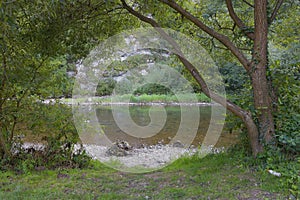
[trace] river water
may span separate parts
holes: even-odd
[[[195,146],[201,144],[207,133],[211,120],[211,106],[198,106],[200,105],[190,106],[154,106],[154,113],[158,116],[162,115],[165,109],[166,113],[166,120],[160,130],[155,134],[150,137],[138,137],[132,136],[129,132],[132,122],[127,125],[127,132],[116,123],[116,116],[123,116],[126,112],[126,108],[128,111],[128,107],[120,105],[112,110],[111,106],[97,105],[96,110],[97,119],[106,137],[113,142],[120,140],[124,140],[136,147],[144,145],[155,145],[160,143],[169,144],[170,142],[176,135],[181,122],[181,114],[185,109],[194,110],[199,109],[199,114],[200,118],[198,126],[193,128],[188,128],[194,126],[196,120],[192,117],[184,119],[185,135],[187,138],[193,132],[197,133],[191,143]],[[134,127],[138,126],[143,127],[148,126],[151,122],[149,115],[149,110],[152,106],[139,106],[135,105],[133,106],[129,106],[129,110],[130,116],[134,123],[131,130],[134,130]],[[237,133],[230,133],[224,128],[216,144],[216,147],[227,147],[237,142]],[[88,133],[84,139],[86,143],[93,143],[94,138],[90,137]]]

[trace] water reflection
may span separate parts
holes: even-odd
[[[112,110],[110,106],[98,106],[96,110],[97,117],[100,124],[107,138],[113,142],[120,140],[125,140],[129,142],[132,146],[138,147],[144,144],[150,145],[159,143],[168,144],[172,138],[176,135],[181,121],[181,110],[180,106],[166,106],[163,108],[158,106],[151,108],[159,115],[160,112],[165,112],[161,109],[165,109],[167,114],[167,118],[166,122],[161,130],[155,135],[151,137],[141,138],[134,137],[122,131],[116,123],[113,114]],[[196,146],[202,142],[207,132],[210,123],[211,113],[211,106],[199,106],[200,118],[199,125],[197,130],[191,130],[191,128],[195,122],[193,119],[185,119],[185,127],[186,137],[189,137],[190,132],[197,131],[196,136],[192,143],[192,144]],[[129,106],[130,114],[132,119],[137,125],[142,126],[146,126],[150,124],[149,110],[151,106]],[[223,131],[220,138],[216,146],[228,146],[236,142],[237,134],[230,134],[224,130]],[[115,112],[120,118],[125,112],[126,106],[119,106],[116,108],[115,106]],[[182,106],[182,109],[194,109],[190,106]],[[156,124],[152,124],[152,126],[156,126]]]

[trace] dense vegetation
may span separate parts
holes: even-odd
[[[300,85],[299,2],[295,0],[275,1],[256,0],[252,1],[181,1],[177,3],[170,1],[93,1],[89,0],[75,1],[70,0],[38,1],[0,1],[0,66],[0,171],[13,169],[18,172],[29,172],[41,166],[51,169],[59,167],[86,167],[90,161],[82,148],[74,153],[74,146],[79,140],[72,118],[70,108],[60,104],[42,104],[45,99],[71,96],[74,79],[71,73],[76,73],[76,67],[87,55],[90,50],[102,41],[123,30],[149,26],[160,27],[167,27],[188,35],[208,50],[217,64],[225,81],[228,98],[223,104],[233,113],[227,117],[229,129],[236,129],[241,132],[241,142],[235,149],[243,165],[259,171],[271,169],[282,173],[282,184],[296,199],[300,194],[299,154],[300,150]],[[116,84],[116,79],[124,74],[129,68],[133,68],[149,60],[149,55],[143,56],[138,55],[124,61],[112,63],[104,79],[100,80],[95,94],[101,96],[111,95]],[[160,62],[173,67],[190,81],[195,92],[205,94],[217,102],[222,101],[223,96],[216,94],[208,94],[205,84],[201,84],[201,72],[196,75],[189,71],[196,69],[180,56],[172,55],[170,59],[160,58]],[[26,150],[21,149],[23,135],[28,133],[38,135],[46,146],[44,151]],[[156,84],[149,84],[135,90],[133,99],[146,94],[166,95],[168,98],[172,93],[169,88]],[[119,88],[126,96],[129,85],[124,84]],[[159,54],[155,54],[152,59],[158,59]]]

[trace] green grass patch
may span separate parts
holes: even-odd
[[[112,101],[117,102],[122,102],[126,100],[130,99],[130,102],[137,103],[150,103],[154,102],[159,103],[180,103],[178,102],[187,103],[206,102],[210,102],[210,99],[203,94],[202,93],[200,94],[191,95],[189,94],[179,94],[175,96],[176,95],[159,95],[155,94],[151,95],[143,94],[139,96],[129,95],[116,96],[112,96]]]
[[[167,95],[161,94],[163,95],[153,94],[154,95],[143,94],[138,96],[129,94],[115,96],[97,97],[89,98],[65,99],[61,99],[61,102],[66,103],[84,103],[88,102],[93,103],[108,103],[112,102],[125,103],[131,102],[129,103],[196,103],[201,102],[206,103],[211,102],[209,98],[207,97],[202,93],[193,95],[189,94],[179,94],[175,96],[176,95]]]
[[[9,171],[0,173],[0,199],[205,199],[209,198],[214,199],[244,199],[248,198],[263,199],[283,199],[288,196],[288,190],[284,188],[280,188],[280,178],[272,176],[266,172],[257,172],[239,165],[239,159],[231,154],[225,153],[215,155],[209,155],[201,159],[196,156],[190,157],[184,157],[176,161],[171,165],[161,170],[143,174],[133,174],[116,171],[109,168],[97,161],[93,161],[91,165],[85,169],[69,169],[48,171],[38,171],[27,174],[16,174]]]

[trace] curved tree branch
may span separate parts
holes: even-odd
[[[275,19],[278,12],[283,2],[283,0],[277,0],[275,6],[275,7],[269,20],[268,24],[270,25],[274,20]]]
[[[175,2],[172,0],[159,0],[162,2],[166,4],[181,14],[186,18],[193,23],[202,30],[219,41],[232,52],[232,53],[240,62],[247,71],[251,70],[250,69],[250,62],[245,56],[231,41],[228,37],[215,31],[215,30],[207,26],[201,21],[190,13],[184,9]]]
[[[253,8],[254,8],[254,5],[253,5],[246,0],[242,0],[244,3]]]
[[[183,64],[190,72],[194,78],[198,81],[201,86],[202,91],[209,97],[211,98],[225,107],[227,107],[226,100],[225,98],[213,93],[214,92],[210,91],[205,81],[198,71],[185,57],[176,41],[167,34],[160,26],[156,21],[143,15],[132,8],[124,1],[126,0],[121,0],[123,6],[127,11],[141,20],[147,23],[148,23],[156,29],[164,39],[168,41],[174,49],[175,53]],[[231,111],[236,112],[233,110],[237,110],[236,106],[231,106],[235,104],[230,103],[229,108],[231,107],[235,107],[236,108]],[[242,110],[241,107],[240,110]]]
[[[254,34],[253,32],[248,30],[248,28],[244,23],[237,15],[234,10],[232,3],[232,0],[226,0],[226,3],[228,11],[230,15],[230,16],[234,22],[241,30],[246,36],[252,40],[254,40]]]
[[[159,32],[161,36],[171,44],[177,56],[186,68],[200,85],[203,93],[210,98],[223,106],[240,118],[245,124],[248,130],[254,134],[249,134],[251,145],[253,150],[253,155],[256,156],[258,152],[260,152],[262,147],[258,144],[258,130],[253,120],[250,112],[242,109],[242,108],[223,97],[214,92],[210,91],[205,81],[198,71],[185,57],[176,41],[165,32],[156,21],[152,19],[147,17],[136,11],[126,4],[125,0],[121,0],[124,8],[130,13],[140,19],[140,20],[150,24],[152,26]]]

